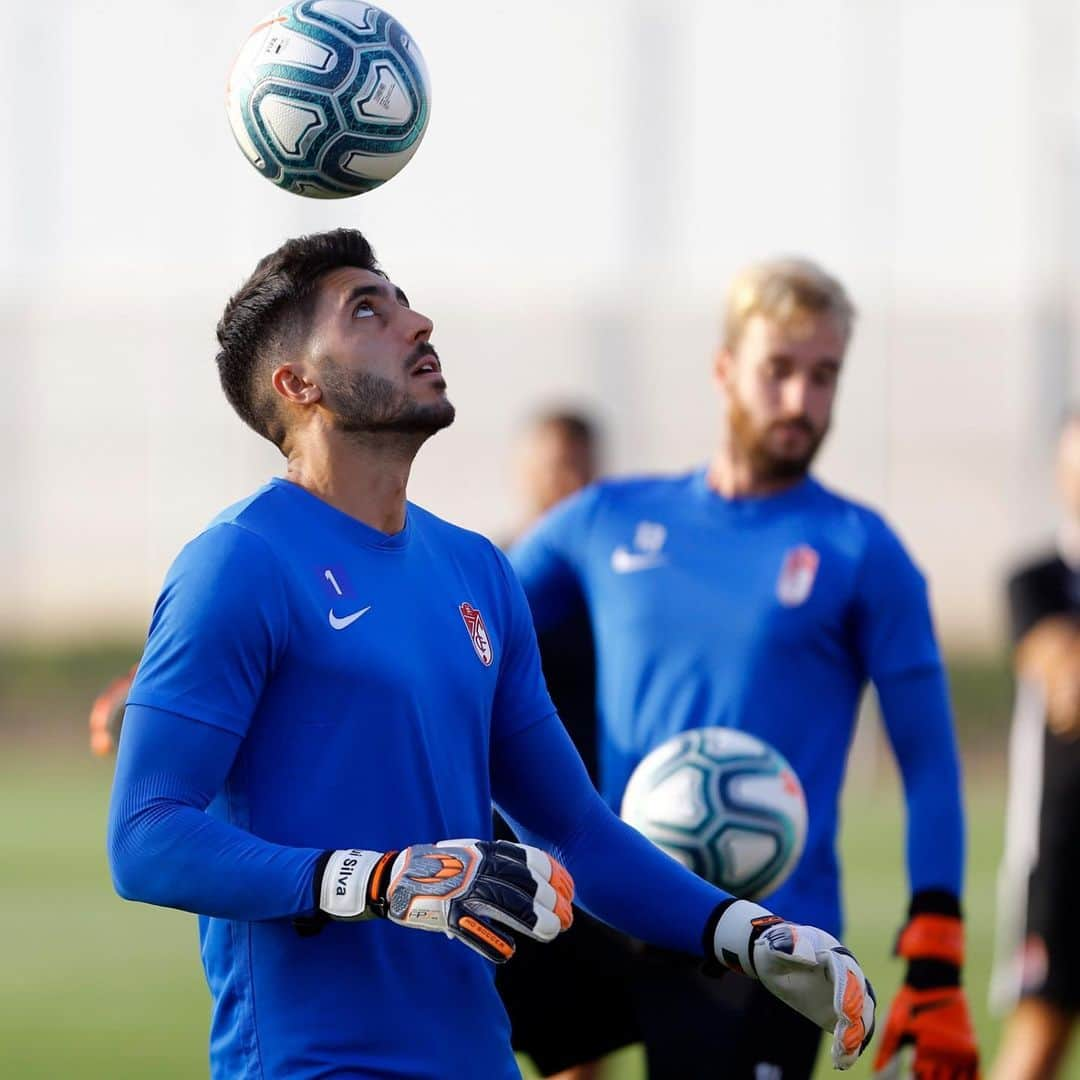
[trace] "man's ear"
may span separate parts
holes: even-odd
[[[714,384],[725,397],[733,377],[734,357],[730,348],[722,345],[718,347],[714,355],[712,374]]]
[[[308,377],[304,369],[304,365],[293,362],[287,362],[278,366],[272,374],[271,383],[276,393],[287,402],[294,405],[310,405],[319,401],[322,395],[320,387]]]

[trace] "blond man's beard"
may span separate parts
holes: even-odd
[[[755,480],[767,482],[791,480],[798,480],[807,474],[828,430],[828,426],[817,432],[806,418],[784,421],[788,424],[796,422],[804,426],[810,438],[805,452],[797,456],[778,455],[769,450],[767,443],[769,433],[776,424],[772,424],[760,429],[736,396],[729,398],[728,421],[730,439],[734,448],[747,459]]]

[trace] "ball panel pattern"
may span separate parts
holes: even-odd
[[[416,43],[391,15],[360,0],[296,0],[277,9],[255,27],[235,61],[226,91],[228,119],[238,143],[251,164],[268,180],[294,193],[321,198],[344,197],[370,190],[398,173],[415,153],[426,129],[430,106],[430,87],[426,67]]]
[[[756,899],[775,889],[797,864],[806,838],[807,810],[802,788],[787,762],[773,749],[749,733],[722,728],[704,728],[681,733],[646,755],[632,775],[623,798],[622,817],[656,844],[703,877],[736,895]]]

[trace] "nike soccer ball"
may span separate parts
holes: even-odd
[[[429,117],[430,89],[425,63],[413,39],[394,18],[376,6],[356,0],[301,0],[283,5],[254,27],[233,65],[226,91],[227,112],[234,136],[248,160],[268,180],[296,194],[318,198],[341,198],[369,191],[394,176],[412,158],[424,134]]]
[[[624,794],[620,815],[631,825],[694,872],[736,896],[754,900],[774,891],[788,876],[800,858],[806,840],[807,808],[801,782],[786,761],[775,749],[746,732],[720,727],[708,727],[682,732],[651,751],[634,770]]]

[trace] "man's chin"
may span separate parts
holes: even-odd
[[[815,454],[794,456],[774,455],[762,455],[755,464],[754,471],[759,480],[770,482],[799,481],[809,473]]]
[[[390,434],[429,437],[452,424],[456,414],[454,406],[444,398],[441,402],[423,405],[413,405],[397,414],[376,419],[372,418],[341,419],[338,424],[339,430],[359,436],[386,435]]]
[[[430,424],[428,429],[431,434],[450,426],[456,418],[456,409],[448,399],[444,397],[441,401],[435,404],[424,407]]]
[[[384,426],[383,430],[411,433],[430,436],[450,426],[456,417],[456,409],[445,397],[442,401],[430,404],[415,406],[407,412]]]
[[[811,462],[806,460],[774,462],[771,472],[774,479],[798,480],[804,478],[809,472]]]
[[[820,448],[823,438],[801,433],[784,433],[781,438],[775,441],[780,445],[769,445],[768,439],[757,447],[756,471],[764,479],[779,481],[800,479],[807,475]]]

